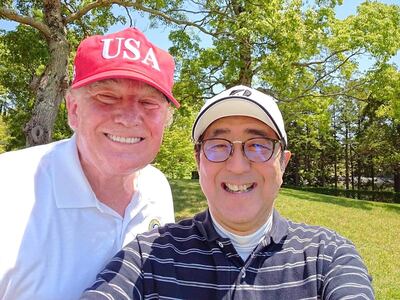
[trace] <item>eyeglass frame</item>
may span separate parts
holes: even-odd
[[[198,152],[203,151],[203,153],[207,160],[214,163],[221,163],[226,161],[233,155],[234,151],[234,144],[236,144],[240,143],[241,145],[242,153],[247,160],[254,163],[263,163],[269,161],[273,156],[275,152],[276,148],[276,144],[280,144],[281,148],[281,152],[285,150],[285,143],[281,140],[268,137],[264,136],[260,136],[258,137],[253,137],[248,139],[244,141],[237,140],[235,141],[231,141],[227,139],[223,138],[210,138],[202,140],[199,141],[195,143],[195,152],[200,153]],[[245,144],[249,141],[254,139],[265,139],[273,142],[273,144],[271,154],[266,160],[262,161],[255,161],[250,159],[247,155],[245,149]],[[225,160],[220,161],[216,161],[210,160],[204,150],[203,144],[210,140],[223,140],[229,143],[229,144],[231,148],[229,154]]]

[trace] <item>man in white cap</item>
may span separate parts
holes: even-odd
[[[287,148],[287,138],[281,114],[273,98],[247,86],[236,86],[207,101],[201,110],[193,126],[193,137],[201,187],[207,199],[209,209],[190,219],[168,225],[140,235],[112,259],[91,288],[84,293],[82,299],[267,299],[374,299],[370,276],[362,260],[351,242],[336,233],[324,228],[295,223],[280,216],[274,208],[274,203],[281,185],[283,173],[291,155]]]
[[[103,269],[107,261],[138,234],[160,225],[174,221],[174,212],[170,187],[164,175],[158,170],[150,165],[159,150],[165,128],[171,120],[172,114],[171,104],[180,107],[172,94],[174,67],[174,61],[171,55],[155,46],[137,29],[129,28],[113,34],[91,36],[81,42],[75,58],[73,83],[66,96],[69,124],[74,131],[72,138],[50,144],[7,153],[0,156],[0,234],[1,238],[0,263],[0,300],[38,299],[42,300],[67,299],[77,299],[86,287],[94,281],[98,272]]]

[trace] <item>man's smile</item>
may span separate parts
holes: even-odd
[[[124,137],[110,134],[106,134],[107,137],[111,140],[115,142],[126,144],[134,144],[139,142],[143,140],[143,138],[139,137]]]
[[[237,184],[228,183],[226,182],[227,183],[222,183],[222,186],[225,191],[233,193],[241,193],[248,192],[254,189],[256,185],[255,183],[249,183],[237,185]]]

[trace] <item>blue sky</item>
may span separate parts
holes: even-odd
[[[336,9],[336,15],[337,17],[342,19],[347,17],[347,16],[355,14],[357,6],[362,3],[366,1],[364,0],[344,0],[342,5]],[[400,0],[381,0],[377,2],[388,4],[395,4],[400,5]]]
[[[148,37],[154,43],[161,48],[167,49],[172,45],[168,38],[169,30],[161,28],[153,29],[149,29],[149,23],[146,18],[142,18],[140,23],[136,21],[133,25],[142,30]],[[342,5],[337,7],[336,12],[337,17],[342,19],[348,16],[356,13],[357,6],[366,0],[344,0]],[[4,20],[0,20],[0,29],[4,29],[9,30],[14,28],[16,23]],[[389,4],[395,4],[400,5],[400,0],[381,0],[378,2]],[[400,69],[400,50],[392,60],[392,61],[396,63]],[[110,28],[108,32],[113,32],[117,31],[121,29],[126,26],[121,25],[117,25]],[[363,62],[367,67],[368,61]]]

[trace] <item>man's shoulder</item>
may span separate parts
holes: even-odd
[[[198,229],[196,222],[194,218],[189,218],[187,219],[181,220],[176,223],[169,223],[162,226],[156,228],[150,231],[142,233],[137,236],[138,241],[141,242],[143,241],[147,243],[157,242],[158,243],[173,243],[177,242],[179,243],[185,240],[193,239],[198,240],[205,240],[201,233]]]
[[[49,174],[53,160],[52,158],[56,148],[63,147],[65,140],[8,152],[0,155],[0,180],[2,187],[1,192],[1,196],[8,201],[0,201],[0,214],[8,214],[10,210],[16,210],[21,215],[23,209],[27,209],[33,205],[37,199],[45,200],[43,196],[37,198],[37,195],[45,191],[51,190],[52,186],[52,181]],[[62,150],[59,154],[59,159],[66,159]],[[10,218],[14,217],[11,213]]]
[[[13,163],[20,163],[32,162],[36,160],[40,160],[42,158],[47,154],[53,151],[67,142],[69,140],[62,140],[46,144],[35,146],[30,147],[11,151],[0,154],[0,164]]]
[[[320,245],[338,247],[345,244],[349,245],[353,245],[351,241],[337,232],[329,228],[323,226],[315,225],[311,225],[303,223],[294,222],[288,219],[288,241],[296,240],[300,244],[309,244],[316,243]]]
[[[43,145],[35,146],[18,150],[7,152],[0,155],[0,177],[2,181],[6,182],[12,180],[16,180],[20,181],[24,178],[29,178],[36,173],[40,166],[45,166],[51,159],[52,155],[56,150],[63,146],[67,142],[64,140]]]
[[[174,235],[181,236],[191,234],[195,231],[197,232],[196,226],[194,218],[189,218],[187,219],[181,220],[175,223],[169,223],[162,226],[156,228],[150,231],[139,234],[139,236],[141,236],[145,238],[156,238],[166,236],[176,236]]]

